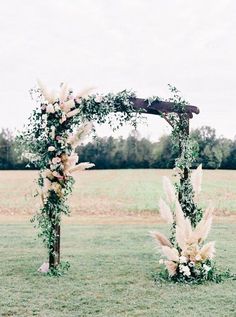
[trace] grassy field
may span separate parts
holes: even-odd
[[[85,317],[89,316],[100,317],[162,317],[171,316],[236,317],[236,280],[227,280],[220,284],[208,283],[204,285],[179,285],[153,282],[152,272],[159,271],[159,254],[148,234],[150,230],[159,229],[163,232],[168,232],[168,228],[158,220],[157,209],[158,198],[162,194],[161,185],[161,175],[170,175],[171,171],[161,170],[128,170],[124,171],[91,171],[78,174],[74,193],[70,201],[73,211],[73,217],[64,219],[62,227],[62,258],[69,261],[71,265],[69,272],[61,278],[48,277],[37,272],[37,268],[48,258],[33,226],[29,222],[30,216],[38,206],[35,202],[33,180],[36,176],[37,172],[0,172],[0,317]],[[225,217],[218,217],[212,229],[209,240],[216,240],[217,255],[216,260],[220,269],[230,268],[232,272],[236,272],[235,251],[235,241],[236,223],[235,219],[236,203],[236,172],[228,171],[205,171],[202,200],[214,200],[218,213]]]
[[[76,174],[76,183],[70,203],[73,214],[119,214],[158,213],[158,201],[161,194],[162,196],[162,175],[172,175],[171,170],[106,170],[104,171],[88,171]],[[37,172],[27,171],[28,172],[16,171],[0,171],[0,214],[17,215],[32,214],[39,206],[39,201],[33,197],[36,190],[36,185],[33,180],[37,178]],[[205,171],[203,181],[203,190],[199,200],[205,205],[211,199],[215,206],[217,214],[227,215],[236,211],[236,171]]]

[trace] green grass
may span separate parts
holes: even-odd
[[[36,233],[30,224],[1,224],[0,267],[0,316],[28,317],[32,316],[45,317],[65,317],[96,316],[105,317],[128,316],[132,317],[201,316],[223,316],[227,317],[236,316],[236,280],[228,280],[220,284],[209,283],[196,286],[168,284],[154,284],[151,273],[159,270],[158,255],[154,250],[154,246],[147,232],[157,227],[153,225],[89,225],[67,224],[63,226],[62,255],[63,259],[70,261],[71,267],[68,273],[61,278],[48,277],[36,272],[37,269],[46,258],[45,251],[36,237]],[[219,268],[229,267],[232,271],[236,272],[235,255],[235,240],[236,224],[218,224],[213,226],[210,238],[217,240],[217,260]],[[167,230],[166,226],[160,225],[158,227],[163,231]]]

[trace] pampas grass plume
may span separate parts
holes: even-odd
[[[172,224],[173,222],[173,216],[170,208],[165,201],[161,198],[160,197],[159,204],[159,209],[160,215],[164,221],[165,220],[167,223]]]

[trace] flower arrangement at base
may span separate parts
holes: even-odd
[[[161,198],[159,202],[160,216],[169,224],[171,224],[174,231],[174,239],[169,239],[164,235],[157,231],[150,233],[162,251],[164,258],[160,259],[159,263],[164,265],[166,271],[169,278],[175,281],[208,280],[211,280],[215,269],[213,260],[215,253],[215,241],[204,243],[211,229],[214,207],[210,206],[205,210],[202,218],[195,228],[192,226],[189,218],[185,216],[175,193],[175,189],[168,177],[164,177],[163,180],[164,189],[166,196],[166,201]],[[193,190],[196,196],[200,193],[201,187],[202,170],[201,165],[194,171],[191,178]]]

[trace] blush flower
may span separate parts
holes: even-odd
[[[202,259],[201,255],[197,254],[195,257],[196,262],[197,261],[201,261]]]
[[[59,157],[54,157],[52,160],[52,162],[54,165],[60,163],[61,162],[61,158]]]
[[[46,108],[46,112],[49,113],[55,113],[55,110],[53,105],[51,104],[49,104]]]

